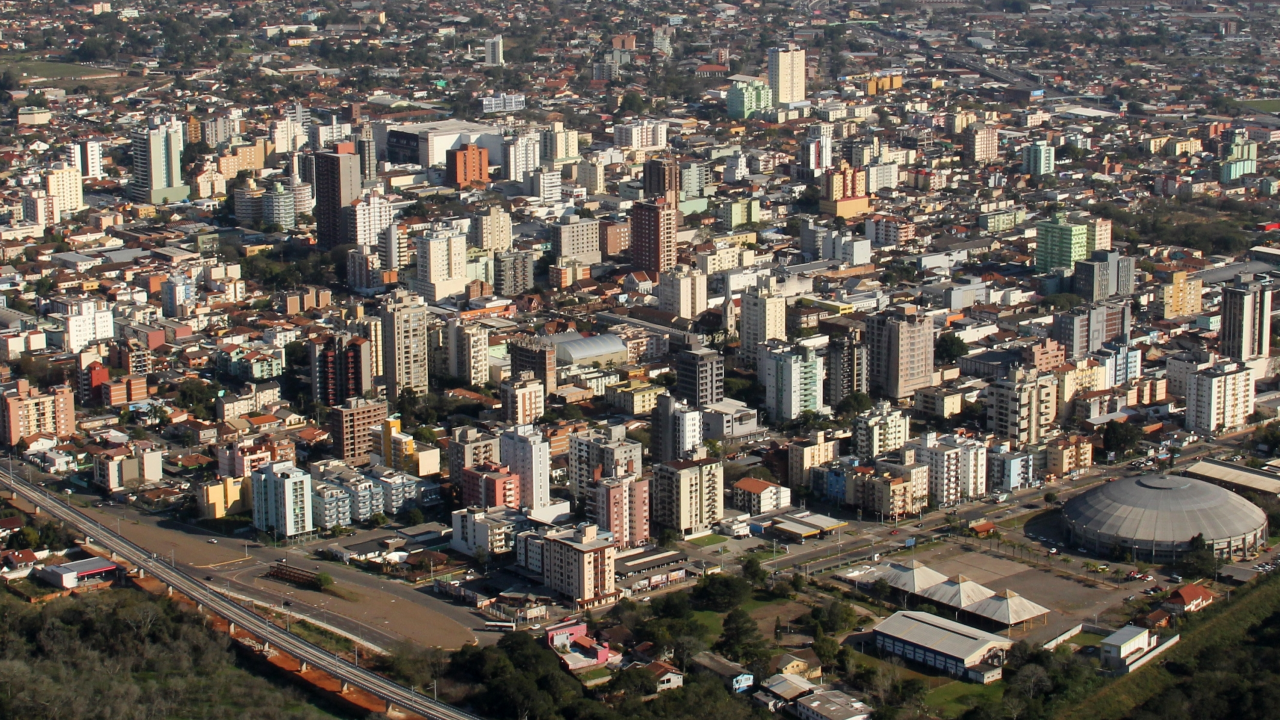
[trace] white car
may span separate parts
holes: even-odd
[[[218,540],[214,538],[210,538],[207,542],[210,544],[217,544]]]

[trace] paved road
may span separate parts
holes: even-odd
[[[153,558],[152,554],[119,536],[53,496],[28,484],[6,472],[0,472],[0,482],[60,520],[95,538],[95,543],[106,548],[187,596],[296,658],[339,679],[431,720],[481,720],[475,716],[448,705],[431,700],[373,673],[334,656],[288,633],[223,597],[185,573]]]

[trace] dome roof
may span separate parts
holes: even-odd
[[[1267,521],[1263,511],[1239,495],[1207,482],[1181,476],[1147,475],[1114,480],[1069,501],[1062,511],[1067,522],[1093,535],[1146,543],[1184,543],[1201,534],[1206,541],[1225,540],[1250,534],[1265,526]]]

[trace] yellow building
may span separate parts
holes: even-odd
[[[251,496],[251,483],[240,477],[224,477],[219,480],[206,483],[197,487],[196,497],[201,519],[219,519],[229,515],[247,514],[252,509]]]
[[[1187,273],[1183,271],[1177,271],[1172,274],[1170,283],[1162,285],[1160,289],[1160,299],[1162,306],[1162,318],[1167,319],[1196,315],[1202,312],[1203,281],[1198,278],[1188,278]]]
[[[646,415],[651,413],[656,406],[658,397],[665,392],[665,388],[640,380],[629,380],[627,381],[606,386],[606,400],[613,406],[626,413],[633,415]]]
[[[1073,399],[1082,393],[1103,387],[1106,370],[1094,360],[1085,360],[1078,363],[1068,363],[1052,370],[1058,381],[1058,420],[1062,421],[1071,413]]]
[[[418,470],[418,455],[414,438],[402,431],[401,421],[397,418],[385,420],[380,427],[371,430],[374,447],[378,448],[382,459],[381,464],[392,469],[416,474]]]
[[[790,443],[788,447],[788,484],[792,487],[808,486],[809,469],[834,461],[836,454],[836,440],[828,438],[825,431],[813,431],[808,439]]]
[[[1087,437],[1075,435],[1056,439],[1047,444],[1046,450],[1047,460],[1047,472],[1062,477],[1074,472],[1083,470],[1092,466],[1093,452],[1093,445]]]

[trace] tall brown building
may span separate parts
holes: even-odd
[[[553,393],[556,389],[556,349],[550,342],[543,339],[527,336],[518,336],[508,343],[511,376],[517,378],[525,371],[532,372],[535,379],[541,381],[547,394]]]
[[[321,248],[329,249],[348,242],[345,214],[350,204],[361,195],[361,170],[359,156],[349,153],[320,153],[315,156],[315,178],[316,200],[314,210],[316,222],[316,239]]]
[[[680,170],[679,165],[672,157],[654,157],[645,162],[643,177],[645,198],[651,200],[664,197],[668,203],[675,203],[678,199],[678,193],[680,189]]]
[[[599,224],[600,238],[600,248],[602,255],[607,256],[617,255],[631,247],[631,224],[629,219],[622,222],[603,221]]]
[[[632,262],[639,269],[655,272],[661,272],[671,269],[676,263],[676,240],[678,221],[678,211],[675,204],[660,197],[652,202],[633,204],[631,211],[632,233]]]
[[[470,187],[474,184],[486,184],[490,181],[488,150],[475,144],[465,144],[458,148],[446,151],[446,183],[457,188],[465,188]]]
[[[387,406],[385,402],[354,397],[346,400],[343,405],[332,408],[330,412],[330,431],[333,437],[334,450],[338,457],[351,464],[364,464],[369,462],[371,452],[373,448],[372,429],[381,425],[387,416]]]
[[[372,388],[372,343],[366,338],[345,334],[314,337],[309,343],[312,380],[313,400],[318,404],[335,408],[349,398],[359,397]]]

